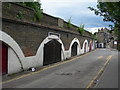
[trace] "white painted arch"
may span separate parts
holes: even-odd
[[[66,59],[65,55],[65,51],[64,46],[62,41],[59,37],[55,35],[51,35],[45,38],[41,44],[40,45],[35,56],[25,57],[20,47],[17,43],[11,36],[6,33],[2,31],[0,31],[0,37],[1,35],[0,40],[3,41],[5,43],[14,51],[18,58],[21,65],[21,68],[25,69],[24,70],[32,67],[43,66],[43,62],[44,58],[43,60],[43,55],[44,49],[43,51],[44,45],[45,44],[52,40],[52,39],[56,39],[62,46],[61,57],[62,60]],[[11,50],[9,51],[13,53]]]
[[[40,45],[35,56],[25,57],[20,47],[17,43],[11,36],[4,32],[0,30],[0,34],[1,38],[0,36],[0,41],[2,41],[7,44],[14,52],[10,51],[12,50],[9,51],[12,52],[12,55],[15,51],[16,56],[17,55],[20,65],[21,63],[21,68],[25,69],[24,70],[32,67],[43,66],[43,62],[44,58],[43,59],[44,49],[44,45],[49,42],[53,39],[55,39],[62,45],[61,58],[62,60],[66,60],[64,59],[71,57],[71,48],[74,43],[77,42],[78,46],[77,47],[77,55],[84,53],[83,50],[84,52],[84,47],[85,43],[87,43],[86,48],[87,52],[89,50],[88,45],[88,41],[86,40],[84,41],[82,49],[81,50],[81,46],[79,40],[76,38],[74,38],[70,44],[69,50],[65,51],[64,45],[61,39],[56,35],[50,35],[43,40],[41,44],[40,42]]]
[[[95,48],[95,41],[93,39],[92,46],[92,50],[96,49]]]
[[[88,52],[89,51],[88,40],[85,40],[83,44],[82,51],[82,53],[86,53],[84,52],[85,44],[86,42],[86,52]]]
[[[36,59],[38,59],[40,61],[39,64],[40,65],[42,66],[43,64],[43,60],[44,60],[43,56],[44,52],[44,45],[54,39],[55,39],[62,45],[61,58],[62,60],[66,59],[65,54],[65,49],[62,41],[58,36],[54,35],[49,35],[51,36],[46,37],[40,45],[36,54]]]
[[[21,61],[22,61],[22,60],[24,57],[24,55],[21,49],[17,43],[11,36],[4,32],[0,30],[0,36],[3,36],[1,37],[0,38],[0,40],[7,44],[8,45],[14,50]]]
[[[2,41],[9,46],[8,49],[8,58],[8,62],[10,62],[9,60],[12,60],[10,59],[9,58],[11,54],[11,53],[9,53],[10,52],[12,52],[12,56],[13,54],[15,56],[16,60],[19,60],[15,62],[17,63],[14,64],[21,66],[19,67],[17,67],[23,69],[23,63],[24,55],[21,49],[17,43],[11,36],[4,32],[0,30],[0,34],[1,38],[0,36],[0,41]],[[13,68],[16,72],[16,69],[18,72],[17,68]],[[8,68],[8,75],[10,73]],[[8,66],[10,66],[9,63],[8,64]],[[14,72],[14,71],[13,70],[13,72]]]
[[[71,51],[72,45],[76,42],[78,44],[77,47],[77,55],[80,55],[81,53],[81,46],[79,40],[76,38],[74,38],[70,44],[69,51],[69,57],[71,57]]]

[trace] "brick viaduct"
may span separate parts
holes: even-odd
[[[0,30],[0,34],[3,36],[0,39],[2,47],[1,49],[2,51],[2,71],[3,74],[10,74],[22,71],[28,69],[32,67],[37,67],[54,63],[60,61],[65,60],[73,56],[82,54],[90,51],[94,49],[95,47],[94,39],[91,33],[85,31],[83,35],[80,35],[78,31],[76,30],[78,26],[72,25],[71,29],[67,29],[67,22],[59,18],[48,15],[44,13],[42,19],[38,22],[34,20],[34,12],[33,10],[29,8],[24,6],[24,7],[15,3],[2,3],[2,30]],[[23,17],[24,18],[20,19],[16,16],[20,11],[23,12]]]

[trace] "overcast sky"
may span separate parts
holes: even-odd
[[[41,0],[41,1],[43,12],[53,16],[61,18],[65,20],[65,21],[69,21],[68,20],[71,16],[71,22],[76,25],[79,26],[81,25],[79,24],[83,24],[85,25],[85,29],[91,32],[92,31],[93,33],[98,30],[97,28],[105,27],[109,27],[107,26],[112,23],[108,22],[103,22],[102,18],[104,17],[97,16],[93,13],[95,12],[90,11],[88,8],[89,6],[94,7],[96,8],[97,2],[97,0]]]

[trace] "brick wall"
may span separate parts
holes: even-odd
[[[81,36],[77,31],[76,28],[77,28],[74,24],[71,30],[66,28],[67,21],[66,23],[63,19],[63,26],[65,27],[58,27],[58,18],[45,14],[43,14],[43,18],[42,18],[41,22],[38,22],[34,21],[34,11],[32,9],[25,7],[22,6],[14,3],[3,3],[2,16],[3,14],[2,25],[2,30],[11,36],[18,44],[21,48],[25,56],[34,56],[36,53],[38,49],[38,48],[43,40],[47,37],[49,31],[50,32],[59,33],[61,36],[61,40],[62,40],[66,50],[68,50],[71,42],[75,37],[79,39],[82,48],[82,45],[85,39],[87,39],[89,41],[93,39],[91,34],[87,32],[83,33],[85,34]],[[17,15],[19,11],[22,11],[24,14],[22,19],[17,18],[16,14]]]

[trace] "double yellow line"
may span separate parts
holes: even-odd
[[[100,75],[100,73],[101,75],[104,70],[106,66],[109,62],[112,57],[112,55],[111,55],[107,57],[107,60],[103,66],[99,71],[97,74],[92,80],[86,88],[91,88],[94,84],[95,80],[97,80],[97,79]]]
[[[29,73],[15,78],[1,82],[0,83],[1,84],[3,84],[11,82],[19,79],[24,78],[28,76],[36,74],[41,72],[55,67],[61,65],[72,61],[79,60],[79,58],[80,58],[87,55],[91,53],[92,52],[88,53],[87,53],[83,55],[77,57],[67,61],[59,62],[50,66],[45,67],[42,69],[38,71]],[[97,51],[95,50],[91,52]]]

